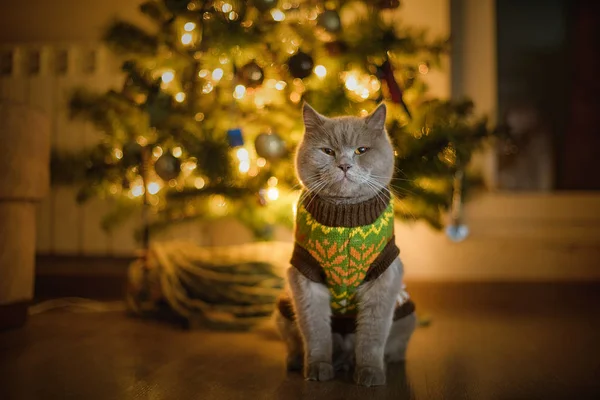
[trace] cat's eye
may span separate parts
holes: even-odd
[[[329,148],[322,148],[321,150],[326,154],[332,156],[336,155],[335,154],[334,150]]]
[[[353,152],[357,155],[361,155],[368,151],[370,149],[366,147],[359,147]]]

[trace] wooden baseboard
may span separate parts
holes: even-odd
[[[0,331],[4,330],[17,328],[21,327],[25,324],[27,319],[28,307],[30,303],[29,301],[22,301],[18,302],[5,304],[0,305]]]

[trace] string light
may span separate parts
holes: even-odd
[[[287,85],[288,84],[284,81],[279,81],[275,83],[275,88],[278,90],[284,90],[284,89]]]
[[[114,157],[118,160],[122,159],[123,155],[123,151],[121,149],[117,148],[115,148],[114,150],[113,148],[113,153]]]
[[[135,184],[131,189],[130,194],[134,197],[139,197],[143,195],[145,191],[143,185],[139,183],[137,184]]]
[[[272,17],[274,20],[279,22],[284,20],[285,18],[285,14],[280,10],[276,8],[274,9],[272,9],[270,13],[271,13]]]
[[[274,201],[278,199],[279,197],[279,190],[275,187],[269,187],[271,188],[267,189],[267,195],[268,199]]]
[[[355,76],[354,75],[350,75],[346,78],[345,83],[345,87],[349,90],[353,91],[356,90],[358,86],[358,82]]]
[[[232,12],[233,6],[229,3],[224,3],[221,8],[221,10],[225,13],[229,13],[231,10]]]
[[[156,182],[152,182],[148,184],[148,192],[153,195],[157,194],[160,190],[160,185]]]
[[[210,93],[213,89],[214,87],[212,83],[211,82],[207,82],[203,87],[202,91],[205,95],[206,94]]]
[[[205,180],[201,177],[196,177],[194,181],[194,185],[196,189],[202,189],[205,185]]]
[[[161,78],[163,83],[167,84],[173,81],[174,79],[174,73],[172,70],[168,70],[168,71],[163,72]]]
[[[212,73],[212,78],[213,80],[218,81],[222,78],[224,73],[223,69],[219,68],[216,68]]]
[[[294,92],[290,94],[290,100],[295,103],[298,103],[301,99],[301,95],[299,93],[295,92]]]
[[[418,69],[421,74],[427,74],[429,70],[429,68],[425,63],[421,63],[420,65],[419,63]]]
[[[184,29],[186,32],[190,32],[192,31],[196,28],[196,24],[193,22],[188,22],[184,25]]]
[[[207,69],[203,69],[199,71],[198,76],[201,78],[206,78],[208,76],[209,72]]]
[[[238,14],[234,11],[231,11],[228,16],[229,20],[233,21],[237,19],[238,18]]]
[[[235,97],[233,98],[239,99],[243,98],[246,92],[246,87],[240,84],[235,87],[233,96]]]
[[[182,155],[182,148],[178,146],[172,149],[172,155],[177,158],[181,157]]]
[[[277,185],[278,184],[278,180],[275,176],[271,176],[268,180],[267,182],[268,186],[273,187]]]
[[[178,92],[175,96],[175,100],[180,103],[184,101],[186,97],[185,93],[181,92]]]
[[[256,161],[257,166],[262,168],[263,167],[266,165],[266,159],[261,157],[262,158],[258,158]]]
[[[241,161],[239,165],[239,171],[242,173],[246,173],[249,171],[250,167],[250,162],[245,160],[243,161]]]
[[[191,33],[186,33],[182,35],[181,40],[182,44],[187,45],[191,44],[193,40],[193,37]]]
[[[159,158],[163,153],[163,149],[159,146],[158,146],[153,149],[152,154],[155,158]]]
[[[203,113],[199,112],[200,113],[196,113],[194,118],[195,118],[196,121],[199,122],[203,121],[205,116]]]
[[[322,65],[317,65],[314,69],[315,74],[320,78],[324,78],[326,76],[327,72],[326,68]]]

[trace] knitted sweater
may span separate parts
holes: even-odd
[[[309,279],[326,284],[331,294],[332,315],[351,315],[357,312],[356,290],[363,282],[375,279],[384,272],[399,254],[399,250],[395,244],[394,233],[393,207],[388,190],[383,190],[374,197],[362,203],[346,205],[337,205],[317,196],[303,195],[303,201],[298,205],[295,229],[295,243],[291,264]]]

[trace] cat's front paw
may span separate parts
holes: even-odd
[[[385,372],[383,369],[372,367],[363,367],[357,366],[354,375],[354,380],[357,385],[365,386],[369,387],[372,386],[376,386],[385,385],[386,381],[386,377]]]
[[[305,371],[305,379],[313,381],[324,381],[331,380],[334,376],[334,369],[332,364],[324,362],[316,362],[307,364]]]

